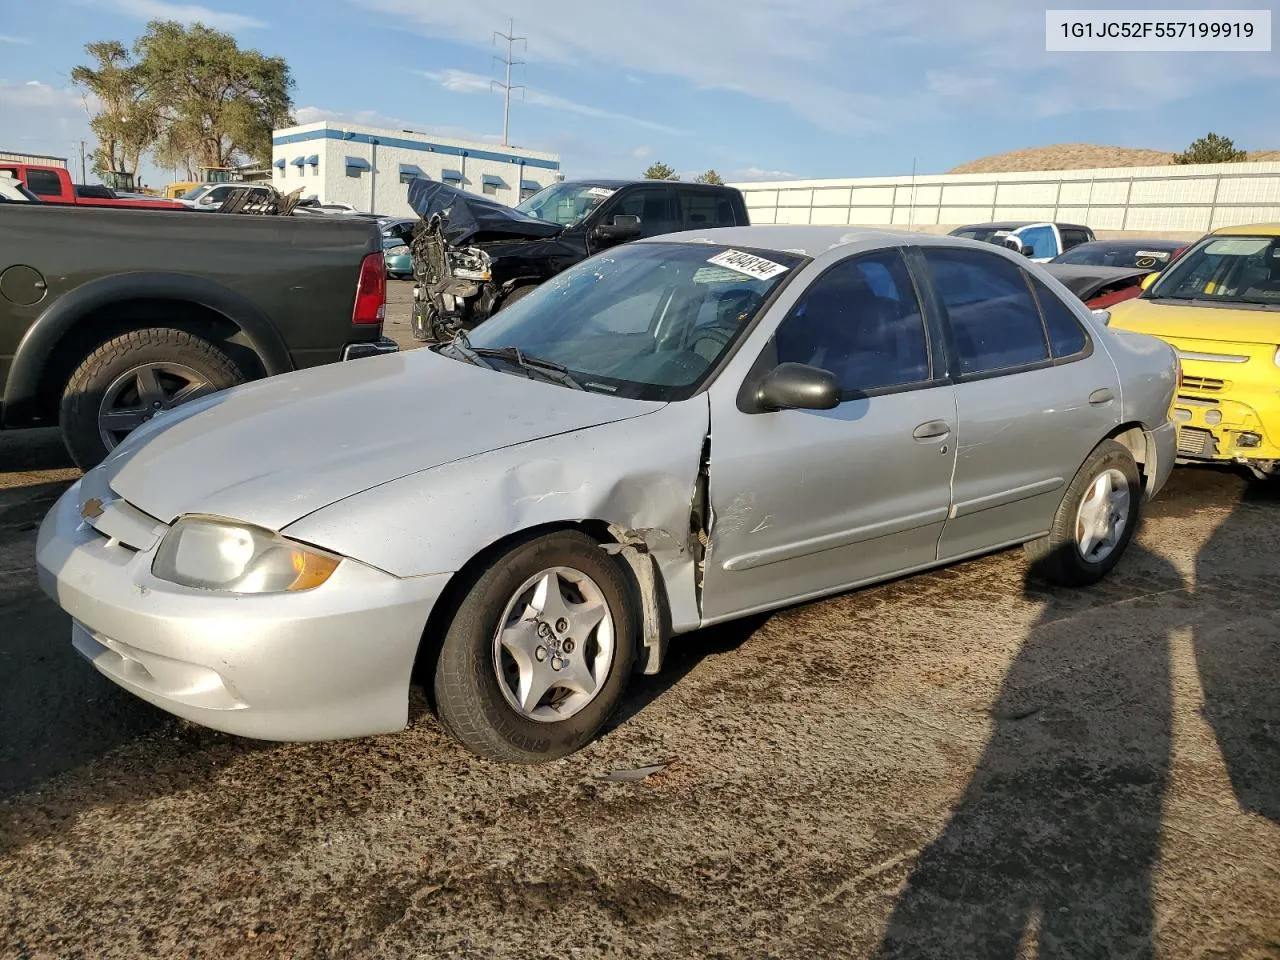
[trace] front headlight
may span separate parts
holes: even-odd
[[[455,278],[479,281],[487,281],[491,279],[491,260],[486,252],[476,247],[468,247],[448,251],[450,271]]]
[[[189,587],[237,593],[254,594],[303,591],[322,585],[340,564],[342,558],[297,543],[268,530],[217,518],[192,516],[179,519],[164,537],[152,565],[152,573],[158,578]]]
[[[1280,347],[1278,347],[1276,353],[1273,358],[1273,361],[1276,366],[1280,366]]]

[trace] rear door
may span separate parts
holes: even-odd
[[[679,229],[685,230],[732,226],[746,224],[738,222],[730,197],[726,192],[698,189],[694,187],[676,187],[679,208],[680,224]]]
[[[1066,487],[1090,451],[1120,419],[1120,390],[1117,372],[1105,349],[1095,344],[1075,312],[1039,279],[1012,260],[994,252],[927,245],[921,253],[931,299],[943,319],[950,339],[952,380],[955,384],[958,430],[951,512],[939,544],[939,559],[947,560],[1028,539],[1046,533]]]

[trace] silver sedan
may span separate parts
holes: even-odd
[[[74,647],[116,683],[169,712],[224,731],[264,739],[321,739],[376,734],[403,728],[415,663],[426,675],[440,720],[467,748],[502,761],[535,762],[563,756],[591,740],[616,706],[632,673],[659,671],[670,637],[720,622],[1024,543],[1041,576],[1076,586],[1098,581],[1117,563],[1134,533],[1142,502],[1160,490],[1175,460],[1175,431],[1167,417],[1179,374],[1175,353],[1158,339],[1111,330],[1039,266],[990,245],[948,237],[844,228],[745,227],[659,237],[605,250],[568,270],[450,344],[321,367],[239,386],[165,413],[137,430],[63,495],[41,525],[37,559],[42,586],[70,614]]]

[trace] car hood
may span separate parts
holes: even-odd
[[[1233,308],[1227,305],[1197,306],[1144,298],[1136,298],[1111,307],[1111,326],[1154,335],[1165,339],[1187,341],[1214,341],[1247,344],[1275,344],[1280,342],[1280,311],[1272,309]]]
[[[257,381],[186,404],[139,428],[100,465],[112,490],[137,508],[167,523],[188,512],[227,517],[277,530],[320,508],[370,488],[419,471],[513,445],[643,415],[665,404],[591,393],[484,368],[422,350],[332,364]]]
[[[1152,270],[1143,268],[1116,267],[1099,265],[1085,265],[1058,263],[1050,261],[1043,264],[1046,270],[1066,286],[1082,300],[1088,300],[1100,290],[1110,284],[1130,279],[1136,284]]]
[[[463,192],[444,183],[417,178],[409,184],[408,203],[423,220],[429,223],[435,215],[441,217],[444,240],[453,246],[504,239],[539,239],[556,235],[563,229],[560,225],[539,219],[487,198]]]

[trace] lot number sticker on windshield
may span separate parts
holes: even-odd
[[[600,187],[592,187],[588,190],[588,194],[593,197],[601,198],[602,199],[610,196],[616,191],[612,189]]]
[[[708,259],[708,263],[724,267],[757,279],[770,279],[787,270],[788,267],[758,256],[730,249]]]

